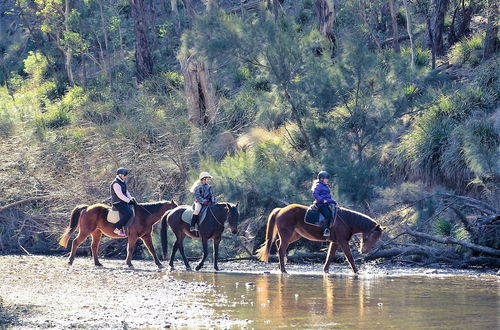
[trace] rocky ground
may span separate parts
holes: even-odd
[[[96,268],[88,258],[76,258],[74,266],[67,266],[65,257],[27,256],[0,256],[0,296],[2,300],[0,307],[0,329],[6,326],[17,328],[139,328],[198,327],[212,327],[225,328],[239,323],[237,320],[232,320],[226,315],[217,315],[205,301],[204,297],[215,294],[214,289],[208,284],[175,280],[166,272],[159,272],[152,261],[134,261],[135,269],[128,269],[122,260],[103,260],[104,267]]]

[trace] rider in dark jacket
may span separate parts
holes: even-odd
[[[199,180],[191,187],[190,192],[194,193],[195,199],[194,205],[195,205],[190,227],[190,231],[196,231],[196,224],[199,218],[199,214],[203,206],[207,206],[215,203],[215,199],[212,187],[209,184],[212,177],[208,172],[201,172],[199,176]]]
[[[318,208],[319,212],[324,216],[326,220],[323,224],[322,228],[323,232],[323,236],[330,237],[330,224],[332,219],[333,213],[338,203],[332,198],[331,193],[330,187],[328,186],[328,182],[330,178],[330,174],[325,171],[321,171],[318,175],[311,188],[312,194],[315,200],[314,203]]]
[[[115,227],[114,233],[121,237],[125,237],[126,235],[122,228],[125,226],[133,215],[133,212],[129,205],[133,205],[137,204],[136,200],[130,194],[127,189],[126,182],[126,178],[128,174],[128,170],[124,168],[120,168],[116,171],[117,175],[115,179],[111,182],[110,189],[112,203],[115,208],[119,210],[120,216],[120,220],[115,224],[116,228]]]

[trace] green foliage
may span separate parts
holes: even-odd
[[[484,33],[480,33],[468,38],[466,37],[464,38],[454,45],[450,55],[453,62],[458,63],[468,64],[472,66],[477,66],[481,59],[482,54],[478,51],[482,49],[484,41],[485,35]]]
[[[453,226],[451,222],[445,219],[441,218],[438,219],[437,218],[433,225],[434,226],[434,230],[437,235],[448,237],[452,236],[453,228]]]

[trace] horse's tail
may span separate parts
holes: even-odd
[[[259,260],[266,262],[268,262],[270,251],[272,244],[276,237],[277,233],[276,221],[276,217],[277,213],[282,209],[280,208],[275,208],[270,214],[268,218],[267,226],[266,231],[266,239],[265,241],[258,250],[256,254]]]
[[[79,221],[79,219],[83,211],[87,210],[88,205],[77,205],[73,210],[71,214],[69,226],[66,229],[64,233],[61,237],[59,241],[60,245],[66,248],[68,244],[69,239],[76,229]]]
[[[167,232],[168,228],[167,219],[168,215],[172,212],[169,209],[163,216],[161,220],[161,227],[160,232],[162,251],[162,258],[163,260],[167,260],[168,254],[168,237]]]

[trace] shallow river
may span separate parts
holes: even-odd
[[[290,327],[316,329],[322,328],[435,329],[498,329],[500,325],[499,283],[498,277],[466,276],[442,276],[438,274],[421,276],[417,274],[389,276],[385,275],[362,275],[358,277],[347,275],[294,274],[285,276],[275,273],[218,273],[206,272],[202,273],[170,272],[169,277],[190,282],[203,282],[213,285],[217,294],[206,297],[209,304],[221,315],[227,315],[233,319],[247,320],[247,327],[257,329]]]

